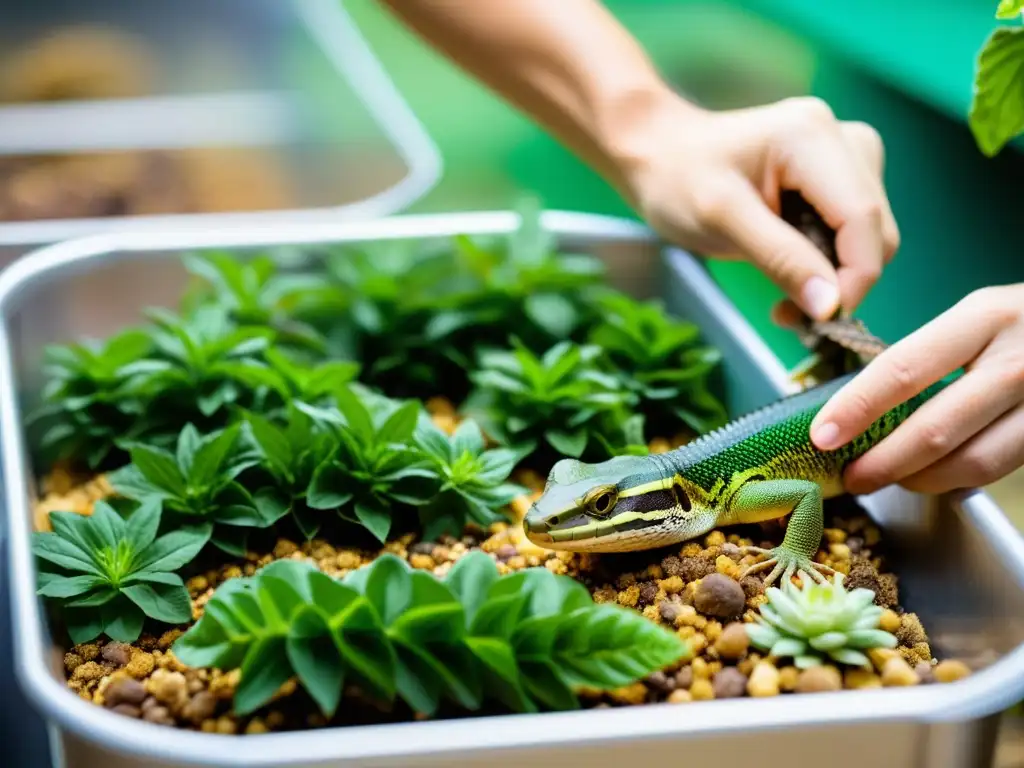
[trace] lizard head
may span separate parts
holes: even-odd
[[[595,552],[611,552],[647,549],[680,541],[710,530],[714,525],[715,516],[705,491],[678,475],[667,475],[662,465],[651,457],[619,456],[600,463],[588,464],[572,459],[562,459],[552,467],[542,494],[531,507],[524,520],[525,535],[532,542],[547,549]]]

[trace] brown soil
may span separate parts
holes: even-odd
[[[492,555],[502,573],[538,566],[575,578],[587,586],[596,602],[616,602],[677,633],[691,643],[693,656],[638,683],[609,693],[580,692],[587,707],[625,706],[659,702],[680,703],[744,696],[760,697],[834,690],[931,684],[958,680],[971,672],[961,661],[936,661],[920,619],[900,606],[898,578],[888,570],[881,551],[882,533],[856,506],[841,510],[833,504],[817,560],[847,575],[847,587],[871,587],[886,610],[880,626],[898,636],[899,648],[871,652],[872,670],[826,666],[802,672],[751,649],[741,623],[752,621],[758,606],[765,601],[761,574],[737,580],[740,572],[756,558],[739,554],[740,547],[754,544],[768,548],[780,542],[786,528],[779,522],[715,532],[679,547],[626,555],[586,555],[544,550],[526,540],[520,524],[498,523],[487,531],[469,530],[464,537],[425,543],[409,536],[374,551],[344,548],[318,538],[303,544],[279,538],[272,552],[255,553],[187,580],[193,600],[193,618],[197,621],[216,586],[229,578],[250,574],[275,559],[291,558],[310,561],[327,574],[339,577],[389,551],[407,560],[411,566],[443,576],[459,558],[476,549]],[[236,719],[229,704],[240,673],[186,667],[168,650],[186,626],[156,637],[144,636],[134,645],[97,642],[72,647],[64,657],[67,686],[81,697],[121,714],[171,726],[228,734],[321,727],[328,724],[294,679],[283,686],[273,701],[253,716]],[[92,501],[110,491],[102,477],[80,486],[65,470],[52,473],[37,512],[37,526],[44,524],[49,510],[63,508],[89,514]],[[349,690],[331,725],[419,719],[399,703],[389,712]],[[539,474],[520,471],[515,479],[535,492],[512,504],[514,516],[520,520],[544,483]],[[449,410],[429,403],[438,425],[452,430],[457,422]],[[651,450],[664,450],[680,440],[653,440]]]

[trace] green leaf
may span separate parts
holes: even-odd
[[[471,419],[466,419],[460,423],[452,436],[451,444],[455,458],[465,453],[478,457],[485,449],[484,439],[477,423]]]
[[[211,538],[212,525],[207,524],[184,526],[157,539],[138,556],[136,569],[154,572],[162,571],[166,572],[175,571],[192,561]]]
[[[185,492],[185,481],[180,472],[175,458],[169,452],[150,446],[137,444],[131,447],[130,456],[133,464],[149,482],[161,489],[176,496],[182,496]]]
[[[378,505],[357,502],[354,506],[355,514],[361,524],[383,544],[386,540],[392,524],[391,515],[387,509]]]
[[[421,408],[419,401],[409,401],[393,412],[382,425],[377,433],[377,439],[383,443],[390,443],[405,444],[411,440]]]
[[[588,434],[584,430],[568,433],[555,430],[549,430],[544,433],[544,437],[554,449],[565,456],[575,458],[579,458],[585,449],[588,441]]]
[[[1002,20],[1006,20],[1018,18],[1024,13],[1024,0],[1000,0],[996,13],[996,18]]]
[[[384,626],[389,626],[408,608],[413,592],[413,587],[409,565],[393,554],[387,553],[377,558],[368,570],[364,593],[383,621]]]
[[[32,537],[32,551],[38,557],[61,567],[95,576],[102,577],[104,572],[94,563],[91,556],[73,543],[54,532],[33,532]],[[55,519],[54,513],[51,513],[51,520]]]
[[[176,577],[178,583],[174,585],[156,582],[135,584],[121,588],[121,592],[125,595],[149,617],[170,624],[184,624],[191,620],[192,615],[190,595],[180,577]]]
[[[141,633],[145,618],[143,612],[136,606],[122,597],[106,603],[99,610],[103,624],[103,631],[110,639],[121,642],[132,643],[136,641]]]
[[[348,427],[360,440],[369,443],[373,438],[375,431],[370,413],[364,404],[351,388],[339,389],[335,394],[335,399],[339,409],[344,416]]]
[[[471,623],[480,607],[483,605],[492,586],[499,578],[498,570],[493,560],[483,552],[475,551],[460,557],[446,575],[445,582],[459,599],[465,610],[467,623]]]
[[[281,429],[259,414],[249,412],[245,417],[250,426],[253,436],[270,465],[271,470],[281,474],[291,466],[293,459],[293,449],[284,430]]]
[[[326,717],[333,717],[341,698],[344,682],[345,666],[331,637],[330,627],[316,607],[309,604],[296,613],[291,624],[286,647],[288,659],[300,682]]]
[[[529,318],[541,328],[555,338],[566,338],[573,332],[579,320],[578,313],[572,302],[563,295],[555,293],[542,293],[527,295],[524,305],[524,310]]]
[[[974,90],[968,116],[968,123],[978,146],[985,156],[994,157],[1008,143],[1024,132],[1024,27],[1000,27],[994,30],[983,45],[977,60],[974,83]]]
[[[327,461],[320,465],[315,472],[307,492],[306,499],[307,504],[313,509],[326,510],[342,507],[350,502],[353,496],[350,490],[351,482],[349,475],[344,469],[332,461]]]
[[[521,659],[520,664],[524,686],[530,695],[551,710],[571,710],[579,708],[579,702],[575,694],[560,676],[555,666],[550,662],[539,659]]]
[[[217,477],[232,451],[239,436],[241,425],[236,424],[222,431],[214,433],[204,438],[201,446],[194,456],[192,471],[189,478],[192,483],[200,487],[211,484]]]
[[[243,716],[250,714],[269,702],[274,695],[291,676],[292,671],[288,662],[287,650],[285,636],[269,635],[259,639],[250,648],[241,667],[241,679],[234,697],[233,708],[236,714]]]
[[[96,587],[106,584],[106,580],[100,577],[91,575],[82,575],[71,577],[65,577],[57,575],[51,575],[52,577],[46,584],[38,589],[36,593],[41,596],[55,598],[69,598],[81,595]]]
[[[150,498],[143,501],[132,513],[127,522],[125,536],[134,552],[142,553],[155,541],[161,518],[161,500],[157,498]]]
[[[72,644],[77,645],[89,642],[97,638],[103,633],[105,624],[98,610],[86,608],[69,609],[63,611],[63,617]]]

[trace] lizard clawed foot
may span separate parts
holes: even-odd
[[[764,586],[768,587],[781,576],[784,582],[788,581],[796,574],[800,574],[801,578],[809,577],[819,583],[823,583],[827,581],[823,574],[834,574],[836,570],[823,564],[814,562],[810,558],[794,553],[783,545],[770,550],[763,548],[750,546],[741,548],[741,554],[747,554],[752,553],[769,555],[769,559],[750,566],[740,574],[741,578],[773,568],[764,581]]]

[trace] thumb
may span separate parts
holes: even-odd
[[[754,264],[802,310],[816,320],[827,320],[838,308],[840,296],[836,271],[827,258],[811,241],[771,210],[753,187],[745,180],[730,191],[729,204],[714,223],[719,235],[729,241]]]

